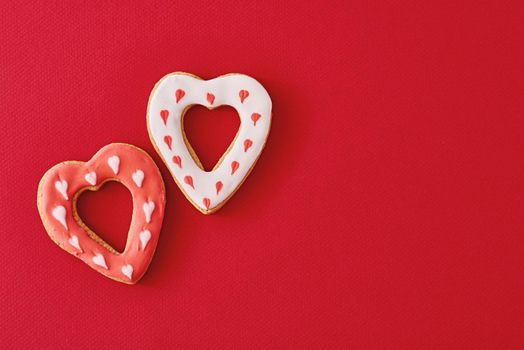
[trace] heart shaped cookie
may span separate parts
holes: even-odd
[[[187,73],[176,72],[163,77],[154,87],[149,100],[147,116],[148,131],[153,144],[167,166],[178,186],[193,205],[205,215],[217,210],[230,198],[243,182],[252,169],[263,149],[270,129],[272,104],[269,95],[262,85],[251,77],[240,74],[229,74],[206,81]],[[228,105],[236,109],[240,118],[240,126],[234,140],[212,171],[206,172],[188,142],[183,130],[183,118],[185,113],[191,106],[197,104],[212,109],[222,105]]]
[[[165,197],[164,185],[160,172],[149,155],[139,148],[126,144],[115,143],[103,147],[88,162],[68,161],[56,165],[47,171],[40,181],[38,192],[38,209],[44,225],[51,239],[63,249],[79,258],[95,270],[108,277],[124,283],[134,284],[144,275],[155,251],[164,215]],[[78,216],[76,208],[76,200],[84,190],[98,190],[107,181],[119,181],[131,192],[133,201],[133,213],[125,249],[122,253],[118,252],[87,227]]]

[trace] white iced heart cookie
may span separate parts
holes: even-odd
[[[217,210],[230,198],[243,182],[252,169],[263,149],[270,129],[272,103],[268,93],[261,84],[251,77],[240,74],[229,74],[206,81],[187,73],[176,72],[165,76],[156,84],[150,96],[147,115],[148,131],[153,144],[167,166],[180,189],[195,207],[205,215]],[[228,105],[236,109],[240,118],[240,127],[233,142],[212,171],[206,172],[185,139],[183,128],[183,115],[193,105],[202,105],[210,109],[223,105]]]

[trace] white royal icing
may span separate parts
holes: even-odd
[[[267,92],[261,84],[251,77],[240,74],[227,75],[205,81],[183,73],[173,73],[162,78],[157,84],[150,97],[147,121],[151,136],[156,146],[174,178],[194,204],[203,211],[211,210],[229,197],[240,186],[261,153],[268,135],[270,127],[272,102]],[[215,107],[228,104],[237,110],[241,121],[239,130],[232,146],[217,168],[209,172],[202,169],[195,163],[184,141],[181,119],[185,109],[194,104]],[[163,139],[169,135],[172,140],[171,149]],[[181,167],[172,159],[176,156],[180,157]],[[217,182],[221,183],[219,192],[217,190]],[[184,94],[177,93],[177,90],[183,90]],[[245,152],[245,142],[248,148]],[[193,186],[187,184],[192,181]]]
[[[106,269],[108,269],[104,256],[102,254],[98,253],[92,259],[93,263]]]
[[[68,200],[68,195],[67,193],[68,185],[67,181],[63,180],[60,180],[55,182],[55,187],[58,192],[62,195],[65,200]]]
[[[115,175],[117,175],[119,171],[120,159],[118,156],[114,155],[114,156],[109,157],[107,161],[108,164],[113,171]]]
[[[141,249],[144,251],[148,243],[151,238],[151,232],[147,229],[140,232],[139,237],[141,244]]]
[[[128,264],[123,266],[122,266],[121,270],[124,275],[130,279],[132,278],[132,275],[134,270],[132,265]]]
[[[140,188],[142,185],[144,178],[144,173],[142,170],[138,169],[132,174],[132,178],[136,185]]]
[[[155,208],[155,203],[151,201],[150,201],[143,204],[143,210],[145,215],[145,219],[147,223],[150,223],[151,221],[151,216]]]
[[[81,249],[78,237],[75,234],[68,239],[68,243],[72,246],[78,250],[82,252],[82,249]]]
[[[95,184],[96,186],[97,176],[96,174],[93,170],[85,175],[85,180],[90,184],[94,186]]]
[[[52,216],[64,226],[67,231],[68,229],[68,228],[66,220],[66,209],[64,206],[58,205],[60,206],[56,206],[52,211]]]

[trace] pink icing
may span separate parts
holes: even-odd
[[[63,249],[79,258],[95,270],[110,278],[126,283],[135,284],[145,273],[154,253],[158,240],[164,215],[165,199],[164,184],[160,173],[154,162],[144,151],[131,145],[114,143],[101,148],[88,162],[67,162],[61,163],[48,170],[42,179],[40,185],[39,211],[50,236]],[[104,181],[114,180],[118,181],[128,188],[132,196],[133,204],[132,218],[125,249],[122,253],[111,251],[93,239],[79,224],[73,215],[77,194],[91,186],[86,180],[85,175],[93,171],[96,175],[96,186],[100,186]],[[53,215],[53,210],[58,206],[65,207],[65,221],[68,229]],[[108,163],[108,159],[113,156],[117,156],[120,161],[117,176]],[[55,186],[56,181],[67,181],[67,201],[64,196]],[[153,202],[154,208],[151,214],[149,223],[146,222],[146,215],[143,204]],[[140,233],[147,229],[151,234],[146,246],[142,249]],[[143,171],[144,177],[140,188],[133,179],[133,174],[138,170]],[[95,263],[92,258],[101,253],[106,263],[107,269]],[[75,247],[77,243],[81,248]],[[94,259],[100,263],[99,258]],[[132,270],[131,277],[128,276]]]

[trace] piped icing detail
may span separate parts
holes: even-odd
[[[93,258],[92,256],[92,260],[94,264],[104,268],[104,269],[108,270],[108,268],[107,264],[103,255],[99,253],[97,253]]]
[[[67,212],[65,207],[61,205],[57,205],[52,211],[52,216],[67,230],[68,230],[68,226],[66,220],[66,216]]]
[[[145,175],[143,171],[139,169],[132,174],[132,178],[134,182],[139,188],[142,187],[142,184],[144,180]]]
[[[86,181],[91,185],[93,186],[96,185],[97,181],[97,176],[95,172],[93,171],[92,171],[84,175]]]
[[[114,155],[110,157],[109,156],[107,163],[108,161],[108,164],[113,171],[114,174],[117,175],[119,170],[120,160],[120,159],[118,156]]]
[[[127,264],[123,266],[122,266],[121,270],[124,275],[129,279],[131,280],[132,278],[133,273],[134,269],[132,265],[128,264]]]
[[[69,200],[67,192],[68,187],[68,183],[64,180],[59,180],[55,182],[55,187],[58,192],[62,195],[65,200]]]
[[[151,222],[151,218],[152,214],[155,209],[155,203],[151,201],[149,201],[143,204],[143,209],[145,217],[146,222],[149,223]]]
[[[83,252],[83,251],[80,245],[78,237],[79,236],[73,235],[68,239],[68,242],[71,246],[75,248],[81,252]]]
[[[151,238],[151,233],[149,230],[145,229],[146,230],[141,231],[139,235],[139,237],[141,244],[141,249],[144,250],[147,246],[147,245]]]

